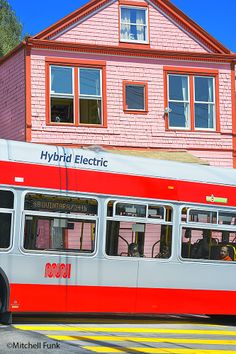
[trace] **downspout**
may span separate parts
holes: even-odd
[[[31,97],[31,49],[32,45],[30,44],[29,43],[27,38],[25,44],[25,141],[27,142],[31,142],[32,138],[32,116]]]
[[[232,107],[232,136],[233,154],[233,168],[236,168],[236,87],[235,83],[236,77],[236,70],[235,72],[236,66],[236,62],[232,62],[231,65],[231,89]]]

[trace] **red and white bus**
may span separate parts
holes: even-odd
[[[236,314],[236,171],[232,169],[223,169],[200,165],[172,162],[114,154],[100,150],[76,149],[0,140],[0,281],[1,319],[2,323],[11,323],[11,313],[106,313],[153,314],[157,313]],[[222,246],[227,254],[226,258],[222,256]],[[136,254],[131,253],[132,246]]]

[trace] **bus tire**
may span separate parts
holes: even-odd
[[[12,323],[12,315],[10,311],[9,313],[9,306],[10,288],[9,283],[5,273],[4,272],[0,267],[0,323],[9,325],[10,324]]]

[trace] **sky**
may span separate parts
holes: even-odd
[[[222,1],[218,0],[172,0],[171,2],[175,5],[205,30],[225,46],[234,52],[236,52],[236,0],[226,0]],[[24,0],[8,0],[9,3],[23,26],[23,34],[35,35],[77,9],[87,2],[86,0],[40,0],[36,1]]]

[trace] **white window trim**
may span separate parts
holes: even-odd
[[[50,87],[50,123],[56,123],[54,122],[52,121],[51,108],[51,98],[62,98],[69,99],[67,98],[73,99],[73,121],[71,122],[60,122],[55,124],[59,125],[68,124],[75,124],[75,106],[74,87],[74,67],[68,66],[54,65],[50,65],[49,85]],[[51,71],[53,67],[68,68],[70,68],[72,72],[72,92],[71,94],[65,93],[60,93],[52,92],[51,89]]]
[[[80,94],[80,69],[85,69],[85,67],[78,67],[78,100],[83,99],[93,100],[97,100],[101,101],[101,110],[100,114],[101,114],[100,120],[101,118],[101,123],[98,124],[101,126],[103,126],[103,88],[102,83],[103,85],[102,78],[102,69],[100,68],[94,68],[86,67],[86,69],[90,70],[94,70],[99,71],[100,79],[100,95],[88,95]],[[84,124],[80,122],[80,115],[78,112],[79,117],[78,118],[80,124]],[[88,124],[92,126],[95,124]],[[95,125],[97,125],[96,123]]]
[[[67,66],[55,65],[50,65],[50,96],[55,97],[63,97],[67,98],[74,97],[74,67]],[[51,71],[53,67],[58,68],[58,67],[61,68],[71,69],[72,73],[72,93],[56,93],[55,91],[51,91]]]
[[[127,43],[133,43],[148,44],[149,42],[149,34],[148,27],[149,29],[148,14],[148,7],[135,6],[121,5],[120,6],[119,10],[120,14],[120,35],[119,33],[120,38],[120,42]],[[145,30],[146,40],[140,40],[122,39],[121,36],[121,27],[122,23],[121,14],[121,9],[123,8],[128,8],[133,9],[144,10],[145,12],[145,18],[146,24],[142,26],[146,29]],[[135,23],[130,23],[130,25],[138,25]]]
[[[213,76],[193,75],[193,91],[194,98],[193,96],[194,108],[194,130],[198,130],[215,131],[216,129],[216,112],[215,87],[215,77]],[[212,78],[213,80],[213,102],[199,101],[195,101],[195,78],[198,78],[196,77],[203,78]],[[195,103],[211,105],[214,106],[213,115],[213,126],[212,128],[200,127],[196,127],[195,124]]]
[[[188,112],[187,123],[188,123],[185,127],[171,126],[170,125],[170,121],[168,121],[168,129],[170,130],[174,129],[175,130],[185,130],[187,131],[191,129],[191,122],[190,105],[190,84],[189,75],[181,74],[168,74],[168,107],[170,102],[183,103],[187,103],[188,105]],[[180,76],[187,77],[188,81],[188,101],[172,100],[170,100],[169,95],[169,91],[170,86],[169,81],[170,76]],[[169,119],[169,114],[168,117]]]

